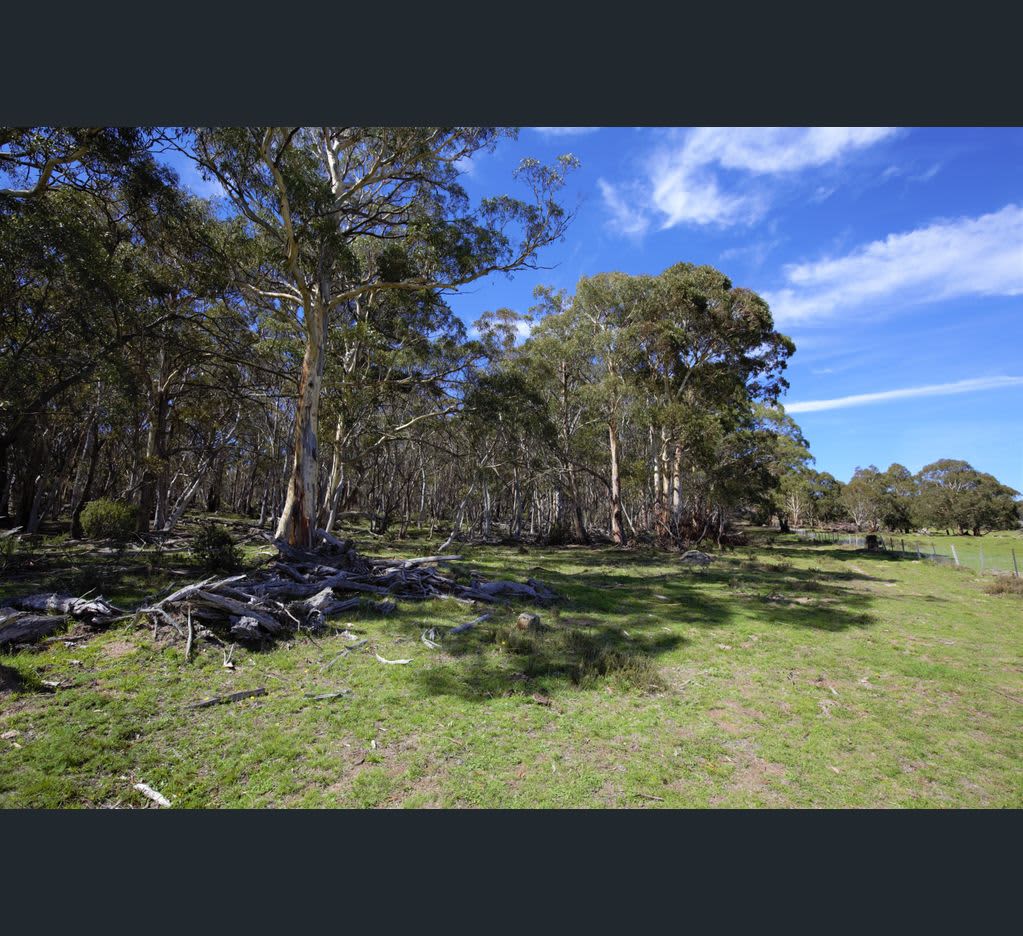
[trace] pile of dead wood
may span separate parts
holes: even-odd
[[[32,642],[53,633],[64,626],[68,616],[94,627],[102,627],[131,614],[112,605],[101,597],[88,599],[56,594],[38,594],[10,599],[0,609],[0,646]]]
[[[259,643],[304,630],[316,632],[325,628],[327,619],[359,607],[383,613],[394,611],[396,599],[448,598],[469,605],[516,598],[544,605],[556,596],[541,582],[486,581],[472,577],[467,584],[439,568],[460,561],[459,555],[438,555],[404,559],[381,559],[361,556],[350,543],[322,533],[320,547],[312,551],[297,550],[274,540],[279,555],[260,568],[246,574],[207,579],[185,586],[156,602],[128,613],[99,598],[88,600],[56,595],[40,595],[11,600],[0,612],[0,645],[31,641],[56,631],[68,616],[97,627],[127,616],[144,615],[157,627],[167,624],[190,643],[194,636],[221,635],[235,640]]]

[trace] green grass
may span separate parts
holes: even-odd
[[[522,605],[499,608],[490,621],[432,651],[419,641],[424,628],[450,626],[476,615],[452,601],[404,602],[393,616],[341,618],[370,643],[329,666],[346,644],[340,636],[302,637],[264,653],[236,650],[234,670],[224,668],[220,650],[207,646],[187,665],[180,644],[154,640],[151,629],[126,624],[70,648],[59,642],[2,659],[25,680],[25,691],[0,697],[0,807],[147,805],[131,784],[147,782],[182,807],[323,806],[647,807],[676,806],[1022,806],[1023,598],[988,594],[980,577],[964,571],[836,547],[789,543],[783,538],[723,556],[707,569],[683,567],[670,555],[603,548],[464,548],[468,568],[490,577],[539,578],[564,596],[554,608],[537,609],[547,629],[526,635],[513,626]],[[195,711],[184,706],[202,698],[263,686],[268,695]],[[362,543],[368,552],[419,553],[415,545]],[[343,688],[352,693],[328,702],[305,697]],[[412,658],[411,665],[382,665],[374,657]]]
[[[1017,563],[1023,566],[1023,531],[988,532],[980,537],[955,535],[949,536],[942,535],[922,536],[915,534],[902,537],[893,534],[897,547],[904,540],[907,549],[915,549],[918,542],[924,552],[936,551],[938,555],[951,556],[953,543],[961,564],[979,571],[982,551],[985,569],[1013,570],[1012,550],[1015,550]],[[890,535],[884,534],[887,542]]]

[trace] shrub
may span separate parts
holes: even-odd
[[[193,553],[205,568],[229,570],[237,566],[240,560],[240,556],[234,541],[230,533],[224,526],[211,523],[206,523],[197,535],[193,547]]]
[[[101,499],[89,502],[83,510],[81,516],[82,529],[86,537],[93,539],[110,539],[124,542],[136,531],[137,507],[106,499]]]
[[[990,594],[1008,594],[1017,595],[1023,597],[1023,579],[1012,576],[1004,575],[1000,575],[985,586],[985,591]]]

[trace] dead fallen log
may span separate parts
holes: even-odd
[[[10,645],[18,643],[31,643],[53,634],[65,626],[68,618],[60,615],[42,615],[23,612],[15,612],[0,621],[0,646]]]
[[[51,635],[65,626],[69,617],[92,626],[102,626],[125,616],[125,612],[100,597],[88,599],[53,593],[45,593],[11,598],[0,610],[0,646],[22,643],[30,643]]]
[[[9,600],[6,606],[24,611],[33,611],[70,616],[91,621],[95,619],[112,618],[124,612],[110,604],[102,598],[87,599],[51,593],[17,597]]]

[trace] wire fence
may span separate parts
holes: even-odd
[[[957,549],[954,542],[937,544],[931,539],[925,541],[911,537],[876,534],[851,534],[838,532],[798,529],[793,531],[803,540],[809,542],[866,548],[868,535],[873,536],[878,550],[905,557],[932,562],[958,568],[966,568],[984,574],[1008,575],[1020,577],[1019,563],[1014,547],[1009,547],[1007,556],[999,552],[985,556],[983,544],[979,544],[976,552]]]

